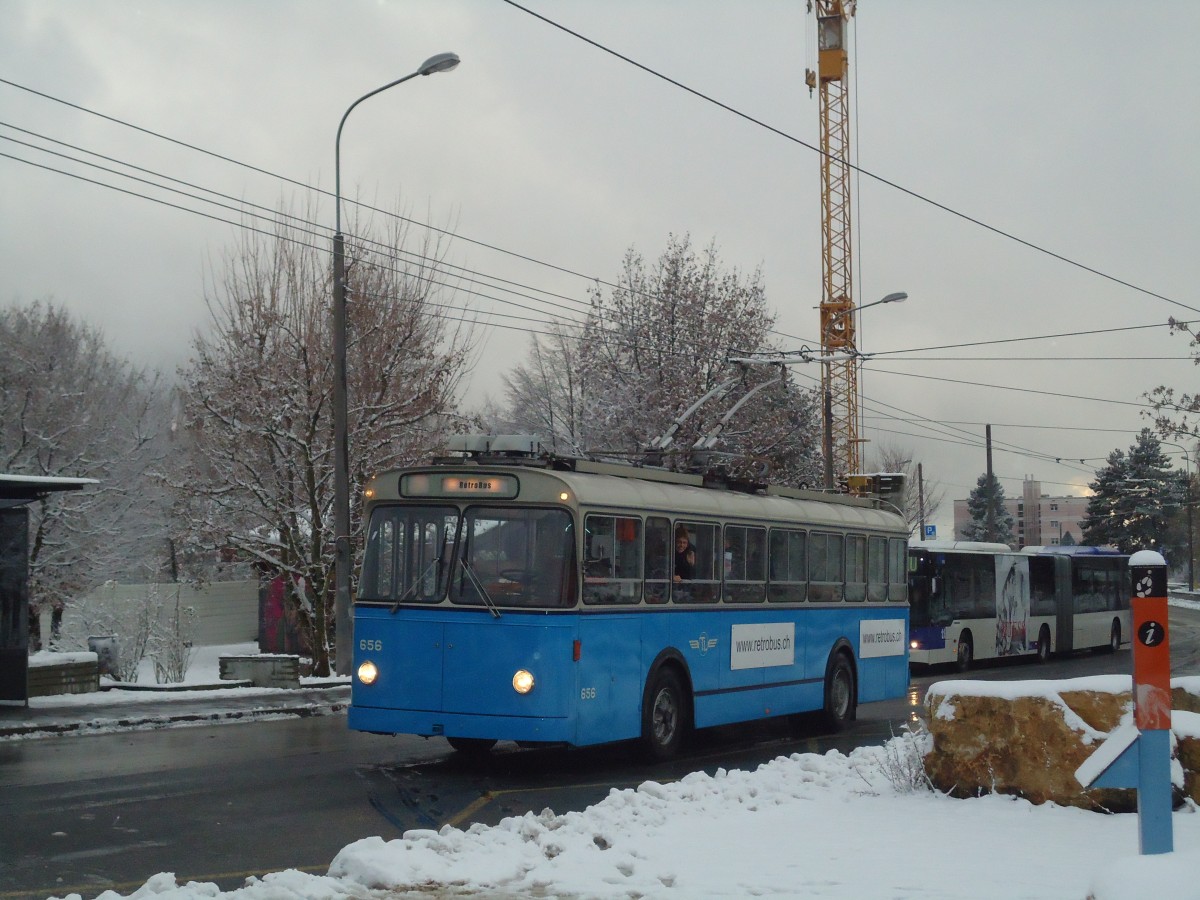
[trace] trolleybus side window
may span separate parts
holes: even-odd
[[[725,581],[725,591],[724,598],[726,602],[745,603],[763,602],[765,596],[766,578],[766,529],[760,527],[726,526],[725,531],[723,568]]]
[[[770,601],[789,602],[800,602],[805,600],[807,583],[806,537],[804,532],[772,528],[770,538],[770,583],[768,591]]]
[[[452,602],[473,605],[539,607],[562,607],[573,603],[574,533],[570,515],[562,509],[469,507],[465,514],[460,550],[454,568],[450,594]]]
[[[585,550],[583,598],[585,603],[637,603],[641,598],[642,562],[642,521],[636,518],[601,515],[588,515],[585,520],[584,546]]]
[[[1030,581],[1030,615],[1035,616],[1052,616],[1056,614],[1055,557],[1050,556],[1042,557],[1034,556],[1029,559]]]
[[[908,559],[907,546],[905,540],[889,539],[888,582],[888,600],[895,602],[909,602],[907,573],[908,567]]]
[[[679,571],[680,579],[674,582],[673,598],[676,603],[713,603],[718,600],[720,587],[719,571],[716,562],[718,553],[719,525],[705,523],[676,522],[676,533],[687,532],[690,552],[695,555],[690,578],[684,578]]]
[[[844,571],[843,556],[843,536],[838,534],[813,532],[809,536],[809,600],[827,602],[842,600]]]
[[[458,520],[458,511],[448,507],[418,507],[378,506],[373,512],[369,523],[364,550],[364,560],[358,595],[361,600],[412,603],[435,603],[443,598]]]
[[[645,599],[647,603],[666,603],[668,599],[672,565],[672,533],[669,520],[662,517],[651,516],[646,519],[645,528],[645,552],[644,557]]]
[[[868,539],[867,556],[867,600],[874,602],[882,602],[886,600],[888,587],[887,574],[887,539],[880,536],[873,536]]]
[[[961,554],[951,557],[943,570],[944,578],[943,594],[948,604],[951,616],[955,619],[980,618],[993,618],[996,614],[996,594],[995,557],[990,555]]]
[[[851,601],[862,601],[866,599],[867,587],[867,540],[865,535],[848,535],[845,542],[846,550],[846,574],[845,599]]]

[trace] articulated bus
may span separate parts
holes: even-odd
[[[1027,547],[1016,553],[1006,545],[980,542],[912,541],[909,552],[911,620],[910,662],[915,665],[954,663],[963,671],[976,661],[1026,655],[1045,661],[1053,654],[1098,648],[1118,649],[1130,633],[1130,601],[1128,579],[1128,556],[1099,548],[1080,546]]]
[[[907,530],[902,517],[873,500],[774,487],[751,492],[709,487],[701,476],[623,464],[548,456],[531,443],[519,454],[497,452],[499,438],[463,441],[463,455],[376,476],[366,488],[364,559],[354,606],[354,659],[349,727],[366,732],[443,736],[461,753],[486,754],[497,741],[580,746],[635,739],[652,759],[673,756],[690,729],[821,710],[835,729],[855,717],[857,703],[903,696],[908,683]]]

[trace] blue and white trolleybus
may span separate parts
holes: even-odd
[[[370,732],[444,736],[460,752],[487,752],[497,740],[582,746],[638,738],[654,759],[674,755],[689,729],[822,710],[834,728],[854,718],[857,703],[903,696],[908,683],[907,531],[903,518],[878,500],[766,486],[746,491],[715,487],[700,475],[544,454],[528,439],[514,443],[495,437],[466,439],[459,454],[424,466],[377,475],[366,488],[364,559],[354,606],[354,656],[350,728]]]

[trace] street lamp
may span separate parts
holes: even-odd
[[[334,381],[333,385],[334,443],[335,594],[336,672],[343,675],[350,674],[352,659],[352,621],[350,613],[351,541],[350,479],[349,475],[346,346],[347,340],[344,240],[341,228],[340,145],[343,127],[351,111],[366,99],[416,77],[451,70],[459,64],[460,58],[455,53],[442,53],[427,59],[418,70],[369,92],[356,100],[347,108],[339,123],[335,144],[335,233],[333,241],[333,303],[332,316]]]
[[[908,298],[907,292],[893,292],[876,301],[836,311],[826,321],[822,338],[822,346],[824,350],[839,348],[847,344],[853,347],[852,337],[848,338],[849,331],[846,319],[854,313],[881,304],[902,302]],[[825,489],[832,491],[834,487],[833,452],[832,375],[831,360],[826,358],[823,365],[823,413],[824,429],[823,452],[825,469],[824,473]],[[855,437],[857,430],[857,420],[854,424]]]

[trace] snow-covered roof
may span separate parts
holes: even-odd
[[[0,506],[14,506],[40,499],[50,493],[80,489],[88,485],[99,483],[97,479],[48,476],[39,476],[0,474]]]

